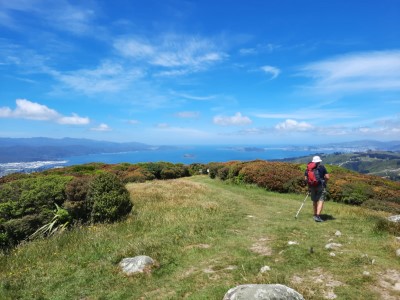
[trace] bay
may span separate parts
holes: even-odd
[[[94,162],[98,162],[110,164],[123,163],[157,162],[162,161],[166,162],[187,164],[196,163],[225,162],[235,160],[244,161],[259,160],[275,160],[287,158],[291,158],[310,155],[310,161],[312,155],[316,153],[318,149],[294,149],[290,147],[276,147],[272,148],[267,146],[259,146],[255,147],[241,146],[184,146],[186,147],[167,148],[163,148],[151,150],[117,153],[110,153],[94,154],[81,156],[67,157],[62,159],[66,161],[65,165],[72,165],[89,163]],[[326,153],[334,151],[325,150]]]

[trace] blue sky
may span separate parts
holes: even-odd
[[[108,0],[71,1],[65,0],[0,0],[0,137],[70,137],[123,142],[135,141],[151,144],[312,144],[368,139],[381,140],[400,140],[400,0],[335,0],[264,0],[229,1],[225,0],[202,1],[166,0],[162,1]]]

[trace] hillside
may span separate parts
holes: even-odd
[[[324,164],[331,164],[364,174],[374,175],[392,180],[399,181],[400,179],[400,152],[386,151],[371,151],[361,152],[345,153],[337,152],[333,154],[320,154]],[[307,163],[310,159],[309,155],[306,157],[302,157],[285,159],[281,161],[303,163]]]
[[[315,223],[312,219],[311,202],[306,203],[297,220],[293,218],[305,196],[301,195],[272,193],[252,185],[234,185],[204,176],[195,176],[187,178],[127,184],[135,210],[125,221],[109,225],[98,224],[88,227],[80,227],[53,238],[35,241],[20,246],[8,254],[0,255],[0,295],[6,299],[221,299],[230,287],[246,283],[281,283],[296,289],[307,299],[399,299],[400,269],[395,253],[400,247],[400,242],[392,232],[396,229],[385,220],[386,213],[330,202],[326,204],[324,213],[325,223]],[[160,266],[150,274],[144,274],[127,277],[119,271],[118,264],[122,258],[145,254],[157,260]],[[337,245],[329,250],[325,247],[331,242]],[[269,266],[269,271],[261,273],[261,267]]]

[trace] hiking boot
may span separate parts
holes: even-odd
[[[314,217],[315,222],[323,222],[323,221],[320,216],[317,215],[315,216]]]

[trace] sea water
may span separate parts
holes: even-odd
[[[235,160],[244,161],[259,160],[275,160],[287,158],[292,158],[310,155],[310,161],[312,155],[316,153],[316,150],[296,149],[285,147],[277,147],[273,148],[260,146],[254,147],[228,146],[187,146],[183,147],[169,148],[164,149],[146,150],[118,153],[106,153],[62,158],[66,161],[66,165],[70,165],[83,164],[93,162],[100,162],[109,164],[122,163],[157,162],[161,161],[175,163],[191,164],[195,163],[224,162]]]

